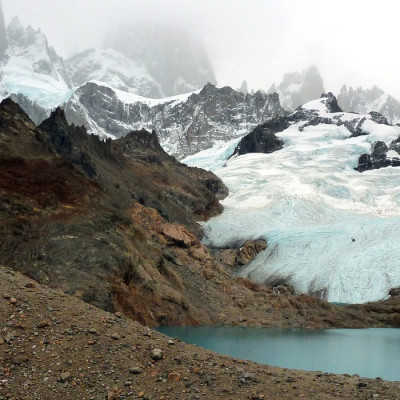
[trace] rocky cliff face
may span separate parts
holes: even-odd
[[[266,95],[258,92],[253,95],[240,93],[228,87],[218,88],[211,84],[206,85],[201,91],[188,95],[156,101],[126,95],[107,86],[91,82],[78,89],[67,104],[66,109],[67,120],[72,123],[85,126],[89,132],[107,136],[121,137],[130,131],[143,128],[157,130],[162,146],[171,154],[179,158],[189,155],[210,147],[218,141],[226,141],[242,135],[251,130],[257,125],[274,116],[286,114],[279,102],[279,96],[275,94]]]
[[[283,80],[279,85],[272,85],[268,92],[270,93],[277,92],[280,96],[282,107],[292,111],[298,107],[318,97],[325,92],[322,78],[318,70],[314,65],[300,72],[288,73],[284,75]]]
[[[387,118],[393,124],[400,122],[400,102],[376,86],[371,89],[363,89],[359,87],[355,89],[351,87],[347,88],[344,84],[338,96],[338,103],[346,110],[361,113],[367,113],[371,111],[377,111]]]

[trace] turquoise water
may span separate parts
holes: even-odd
[[[242,359],[254,361],[260,363],[287,368],[336,373],[359,374],[360,376],[373,378],[378,377],[388,380],[400,380],[400,329],[328,329],[257,328],[229,327],[159,327],[158,331],[172,337],[177,337],[187,343],[194,344],[219,353]]]

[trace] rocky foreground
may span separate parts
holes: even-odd
[[[226,357],[169,338],[153,331],[117,313],[112,314],[98,309],[72,296],[44,287],[14,271],[1,266],[0,273],[1,288],[0,311],[0,399],[74,399],[159,399],[322,399],[398,399],[400,394],[400,382],[387,382],[380,379],[364,379],[359,377],[280,369]]]

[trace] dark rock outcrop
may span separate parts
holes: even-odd
[[[283,148],[283,141],[276,137],[273,129],[269,128],[267,124],[260,125],[247,135],[240,141],[233,154],[233,156],[238,155],[242,155],[250,153],[270,153],[274,152]]]
[[[382,141],[378,141],[373,143],[371,147],[371,154],[362,154],[359,159],[358,164],[357,171],[362,172],[368,170],[378,169],[390,166],[396,167],[400,166],[400,157],[388,158],[387,153],[389,149],[387,145]],[[396,148],[396,144],[394,140],[390,146],[391,147]]]
[[[330,92],[326,93],[322,93],[321,98],[325,98],[326,99],[325,104],[327,108],[328,112],[332,113],[343,112],[343,111],[339,106],[336,97]]]
[[[390,125],[386,118],[380,113],[375,111],[371,111],[370,113],[369,111],[369,115],[371,115],[371,120],[378,124]]]
[[[255,240],[250,240],[245,242],[238,248],[213,249],[212,253],[216,259],[220,262],[227,268],[231,270],[236,270],[252,261],[259,253],[263,251],[267,248],[267,244],[266,240],[262,239]]]
[[[97,135],[88,135],[84,127],[80,127],[70,126],[66,120],[64,111],[58,107],[51,115],[51,116],[39,125],[40,130],[47,133],[47,136],[50,140],[52,149],[58,154],[80,168],[89,178],[93,178],[98,174],[96,170],[96,161],[103,160],[117,162],[111,152],[111,140],[102,141]]]

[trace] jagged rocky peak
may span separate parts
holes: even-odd
[[[351,112],[366,113],[373,111],[381,113],[390,123],[395,124],[400,121],[400,102],[396,99],[375,85],[370,89],[364,89],[360,87],[355,88],[344,85],[343,86],[338,96],[338,102],[344,109]]]
[[[124,145],[124,151],[128,153],[131,151],[141,151],[145,152],[150,151],[157,152],[162,154],[166,154],[162,148],[159,142],[158,137],[155,131],[150,132],[144,129],[136,131],[132,131],[118,141]]]
[[[5,53],[8,47],[8,43],[7,36],[6,28],[2,6],[2,1],[0,0],[0,59],[5,56]]]
[[[339,106],[336,97],[331,93],[333,92],[327,92],[329,93],[324,93],[321,95],[321,99],[324,99],[324,103],[326,106],[328,112],[330,113],[343,112],[343,111]]]
[[[237,89],[237,91],[242,93],[245,94],[249,93],[248,89],[248,85],[246,80],[244,80],[241,85],[240,88]]]
[[[307,123],[310,125],[316,125],[322,123],[326,120],[326,123],[329,123],[330,118],[328,114],[335,113],[339,113],[343,112],[339,106],[336,97],[330,92],[326,93],[323,93],[320,98],[308,102],[298,107],[294,113],[292,114],[291,119],[295,121],[308,121]]]
[[[254,129],[257,125],[275,116],[288,114],[280,105],[278,94],[264,94],[258,91],[253,95],[240,93],[229,87],[218,88],[213,83],[208,83],[199,91],[176,97],[159,100],[143,99],[133,95],[122,94],[105,85],[95,82],[89,82],[75,92],[66,106],[66,113],[68,121],[80,125],[85,125],[89,132],[98,134],[104,137],[120,138],[132,131],[143,129],[156,130],[159,135],[161,145],[169,153],[180,159],[211,147],[216,143],[240,137]]]
[[[277,92],[280,96],[282,108],[292,111],[298,107],[314,99],[318,98],[321,94],[325,92],[322,78],[318,70],[314,65],[300,72],[294,72],[285,74],[281,83],[277,87],[274,83],[268,91],[268,93]]]
[[[75,164],[90,178],[95,178],[98,174],[95,159],[112,160],[111,147],[111,140],[102,141],[97,135],[88,135],[85,127],[77,127],[68,123],[63,109],[57,107],[51,114],[49,118],[44,121],[39,125],[39,129],[48,135],[43,140],[50,149]],[[48,137],[49,141],[45,142]]]
[[[35,30],[29,26],[25,28],[16,16],[7,27],[8,43],[7,57],[0,64],[0,97],[12,96],[29,115],[36,124],[46,119],[54,108],[66,102],[71,93],[68,75],[62,58],[58,56],[53,48],[49,47],[46,36],[39,30]]]
[[[175,26],[163,25],[136,24],[132,26],[126,26],[109,34],[105,42],[105,47],[114,49],[121,52],[139,65],[143,65],[154,79],[162,88],[162,96],[170,96],[190,92],[201,88],[208,82],[216,83],[214,72],[207,54],[200,40],[188,32]]]
[[[15,44],[20,43],[25,33],[25,29],[16,15],[11,21],[7,27],[6,32],[7,30],[8,41],[9,39],[10,44]]]

